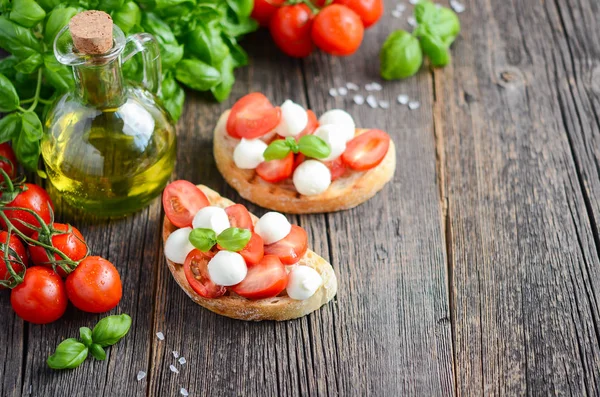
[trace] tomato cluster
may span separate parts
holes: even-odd
[[[353,54],[359,47],[362,41],[365,29],[376,23],[383,14],[383,0],[336,0],[330,1],[316,0],[300,2],[287,2],[283,0],[255,0],[252,17],[258,21],[261,26],[268,27],[274,41],[283,52],[292,57],[306,57],[317,47],[324,51],[333,55],[344,56]]]
[[[54,206],[47,192],[39,186],[15,179],[17,164],[9,144],[1,144],[0,149],[0,172],[4,178],[1,187],[3,200],[0,205],[0,289],[11,288],[11,304],[17,315],[26,321],[39,324],[50,323],[60,318],[66,310],[68,301],[81,310],[94,313],[102,313],[110,310],[118,304],[122,295],[122,286],[119,274],[113,264],[103,258],[95,256],[88,256],[88,247],[82,234],[74,226],[54,222],[53,217]]]

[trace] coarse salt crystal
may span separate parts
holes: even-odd
[[[410,110],[415,110],[419,108],[420,107],[420,103],[417,101],[412,101],[408,103],[408,106]]]
[[[172,353],[175,359],[179,358],[179,352],[175,351],[172,352]]]
[[[178,374],[179,372],[179,371],[175,366],[171,364],[170,367],[169,367],[172,372]]]
[[[146,377],[147,373],[143,371],[139,371],[137,375],[137,381],[141,381],[142,379]]]
[[[188,391],[184,388],[181,388],[180,390],[180,394],[184,396],[189,396],[189,395]]]
[[[32,394],[32,384],[30,384],[29,389],[29,394]]]
[[[414,5],[416,4],[421,0],[409,0],[410,4]]]
[[[379,102],[379,106],[383,109],[388,109],[390,105],[389,102],[389,101],[384,100],[380,100]]]
[[[336,89],[334,88],[330,88],[329,91],[329,95],[333,97],[337,97],[338,93]]]
[[[396,9],[394,10],[392,10],[391,15],[395,18],[400,18],[402,16],[402,12]]]
[[[378,83],[376,82],[372,82],[371,85],[372,89],[376,91],[381,91],[383,87]]]
[[[461,13],[465,11],[465,6],[461,3],[455,0],[451,0],[450,3],[451,6],[454,11],[458,13]]]
[[[398,94],[397,101],[398,103],[404,105],[408,104],[409,100],[409,99],[408,95],[400,94],[399,96]]]
[[[368,95],[366,99],[367,104],[372,108],[377,108],[378,106],[378,102],[376,98],[372,95]]]
[[[339,95],[343,96],[347,94],[348,92],[347,88],[345,87],[341,87],[337,89],[339,90],[338,91]]]
[[[412,16],[411,16],[407,18],[407,21],[410,26],[415,27],[417,26],[417,22],[415,18]]]
[[[359,88],[359,86],[354,83],[350,82],[349,82],[347,83],[346,84],[346,88],[349,90],[357,91]]]
[[[369,83],[370,84],[366,84],[365,86],[365,90],[368,91],[372,91],[375,89],[371,86],[373,85]]]
[[[185,363],[187,362],[186,359],[184,357],[180,357],[178,361],[181,365],[187,364]]]
[[[405,11],[406,9],[406,5],[402,3],[399,3],[397,4],[395,9],[401,13]]]
[[[157,332],[156,335],[159,340],[163,341],[165,338],[164,334],[161,332]]]
[[[365,100],[365,98],[361,95],[358,94],[353,97],[354,104],[360,105],[364,104]]]

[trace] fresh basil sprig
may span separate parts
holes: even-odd
[[[189,240],[192,245],[203,252],[208,252],[217,244],[226,250],[236,252],[240,251],[245,248],[251,238],[252,234],[250,230],[246,229],[231,227],[223,231],[217,236],[215,232],[211,229],[203,228],[197,228],[193,229],[189,236]]]
[[[92,336],[93,342],[105,347],[110,346],[115,344],[127,334],[132,324],[132,320],[130,316],[126,314],[118,315],[109,316],[99,321],[92,331]]]
[[[88,348],[86,345],[74,338],[69,338],[60,343],[57,347],[55,353],[48,358],[47,363],[50,368],[55,369],[72,369],[77,367],[88,357]]]
[[[313,135],[306,135],[297,140],[291,136],[284,139],[275,140],[268,146],[263,155],[266,161],[281,159],[285,158],[290,152],[296,153],[301,153],[308,157],[320,159],[326,158],[330,154],[331,149],[327,143],[320,137]]]

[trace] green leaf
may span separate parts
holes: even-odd
[[[0,74],[2,74],[8,78],[12,80],[15,76],[16,74],[15,67],[20,61],[17,57],[10,55],[0,60]]]
[[[221,80],[221,76],[218,70],[211,66],[199,60],[191,59],[185,59],[177,64],[175,75],[176,79],[186,85],[195,90],[204,91],[208,90],[220,83]]]
[[[253,0],[226,0],[229,6],[236,14],[239,18],[249,17],[251,13],[253,8],[254,2]]]
[[[104,349],[99,344],[93,343],[90,347],[90,351],[93,357],[97,360],[104,361],[106,358],[106,353]]]
[[[414,8],[414,15],[416,20],[418,24],[427,24],[433,22],[438,11],[437,10],[438,6],[429,1],[424,0],[416,4]]]
[[[124,3],[124,0],[99,0],[97,5],[96,8],[103,11],[109,12],[118,9],[122,7]]]
[[[45,23],[44,34],[44,41],[48,46],[52,46],[54,42],[56,36],[61,29],[69,23],[70,19],[78,13],[77,9],[73,7],[68,7],[66,8],[58,8],[54,9],[49,13]]]
[[[7,77],[0,73],[0,112],[10,112],[16,109],[19,105],[20,101],[17,93],[15,88],[13,84]]]
[[[92,331],[90,328],[86,327],[80,327],[80,338],[84,345],[88,347],[92,345],[93,341],[92,340]]]
[[[40,151],[40,141],[36,140],[30,139],[27,134],[22,131],[20,132],[17,137],[13,138],[13,150],[14,150],[18,161],[23,167],[29,171],[36,171],[38,167]]]
[[[317,136],[313,135],[305,135],[298,140],[299,151],[306,156],[314,158],[321,159],[328,157],[331,153],[331,149],[327,143],[321,138]]]
[[[221,21],[222,30],[232,37],[237,37],[253,32],[257,30],[259,26],[258,22],[251,18],[245,18],[239,21],[234,17],[228,15],[228,17]]]
[[[98,324],[93,328],[92,335],[93,342],[103,347],[114,345],[128,333],[132,323],[132,320],[130,316],[126,314],[119,315],[114,315],[106,317],[98,322]]]
[[[221,76],[221,80],[219,84],[212,88],[211,87],[211,91],[218,102],[222,102],[228,98],[233,86],[235,81],[235,77],[233,72],[235,63],[234,59],[230,56],[227,56],[221,63],[219,70]]]
[[[263,155],[266,161],[276,160],[285,158],[289,154],[291,150],[290,146],[284,141],[286,140],[278,139],[270,143],[267,148],[264,152]]]
[[[217,238],[217,242],[220,246],[229,251],[237,252],[242,250],[247,245],[251,238],[252,234],[250,230],[246,229],[231,227],[221,232]]]
[[[58,93],[64,93],[73,90],[75,86],[72,70],[65,65],[60,64],[54,55],[50,53],[43,56],[44,65],[43,74],[47,82],[55,88]]]
[[[447,47],[443,41],[438,37],[433,35],[427,34],[421,35],[421,47],[423,51],[428,57],[432,65],[436,67],[442,67],[448,64],[451,58]]]
[[[203,252],[207,252],[211,250],[213,246],[217,243],[217,238],[216,234],[212,229],[200,228],[196,228],[191,231],[189,236],[189,240],[192,245],[198,249]]]
[[[142,14],[142,20],[141,24],[145,31],[153,34],[159,43],[164,44],[177,44],[177,41],[169,25],[160,18],[154,13],[150,12],[147,12]]]
[[[31,55],[31,56],[15,65],[15,70],[22,73],[26,74],[30,74],[36,72],[43,63],[43,59],[41,54],[37,53]]]
[[[176,66],[180,62],[183,57],[184,53],[184,45],[168,44],[159,44],[161,56],[161,64],[164,70],[168,70]]]
[[[4,116],[0,121],[0,143],[4,143],[14,139],[18,135],[21,130],[21,114],[16,112]]]
[[[60,343],[57,347],[55,353],[48,358],[47,361],[48,366],[53,369],[72,369],[78,367],[87,357],[88,353],[88,349],[84,344],[73,338],[69,338]]]
[[[0,47],[8,51],[20,59],[25,59],[36,53],[41,53],[41,45],[39,40],[35,36],[31,30],[23,27],[9,20],[5,16],[0,16]]]
[[[422,52],[418,39],[407,32],[402,30],[398,30],[389,35],[384,43],[380,52],[380,72],[382,77],[387,80],[398,79],[409,77],[417,73],[422,64]]]
[[[456,37],[460,32],[461,27],[459,19],[456,13],[452,10],[446,7],[441,7],[437,9],[437,13],[433,22],[426,24],[426,28],[431,34],[440,38],[448,48],[452,44]]]
[[[43,130],[41,122],[37,114],[32,111],[29,111],[22,114],[22,132],[31,140],[40,140],[43,135]]]
[[[248,64],[248,56],[245,50],[238,44],[236,39],[228,36],[225,34],[221,35],[228,48],[229,46],[230,53],[234,60],[234,67],[244,66]]]
[[[64,1],[62,0],[37,0],[37,3],[47,12],[53,9],[59,5]]]
[[[113,21],[127,34],[136,26],[140,25],[141,21],[141,11],[137,4],[133,1],[128,1],[130,2],[125,3],[122,7],[112,14]]]
[[[162,83],[161,98],[164,106],[170,114],[173,120],[177,121],[181,115],[183,108],[185,96],[185,92],[175,80],[170,73],[165,78],[164,76]]]
[[[43,8],[39,6],[35,0],[13,0],[12,5],[12,9],[8,17],[13,21],[24,27],[31,28],[41,21],[46,17],[46,13]]]
[[[186,4],[186,3],[192,6],[195,5],[195,0],[156,0],[155,2],[155,6],[157,10],[167,9],[168,8],[172,8],[181,5]]]

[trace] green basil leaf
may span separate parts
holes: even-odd
[[[90,347],[90,351],[93,357],[97,360],[104,361],[106,358],[106,353],[104,349],[99,344],[95,343],[92,343]]]
[[[407,32],[402,30],[398,30],[389,35],[384,43],[380,52],[380,72],[382,77],[387,80],[398,79],[409,77],[417,73],[422,64],[422,52],[418,39]]]
[[[212,39],[209,29],[205,24],[199,24],[189,35],[187,39],[186,46],[186,51],[188,51],[198,58],[204,62],[209,64],[212,63],[211,47]]]
[[[217,69],[199,60],[191,59],[185,59],[177,64],[175,75],[176,79],[182,83],[193,89],[201,91],[207,91],[221,82],[221,75]]]
[[[12,5],[12,9],[8,17],[13,21],[24,27],[31,28],[41,21],[46,17],[46,13],[43,8],[39,6],[35,0],[13,0]]]
[[[126,314],[119,315],[114,315],[106,317],[98,322],[98,324],[93,328],[92,335],[93,342],[103,347],[114,345],[128,333],[132,323],[132,320],[130,316]]]
[[[130,32],[134,27],[141,24],[141,11],[137,4],[133,1],[129,1],[116,11],[112,15],[113,20],[126,34]]]
[[[235,79],[234,73],[233,73],[235,61],[231,56],[227,56],[220,64],[219,71],[221,76],[221,80],[219,84],[212,88],[211,87],[211,91],[218,102],[222,102],[228,98],[233,86]]]
[[[443,41],[439,37],[428,34],[421,35],[421,47],[423,51],[428,57],[432,65],[436,67],[442,67],[448,64],[451,58],[447,47]]]
[[[238,37],[255,31],[258,29],[259,25],[257,21],[251,18],[245,18],[238,21],[237,18],[233,17],[228,14],[228,17],[221,21],[222,30],[232,37]]]
[[[221,35],[228,48],[229,47],[230,53],[234,60],[234,67],[246,66],[248,63],[248,56],[245,50],[238,44],[236,39],[228,36],[225,34]]]
[[[47,12],[53,9],[63,3],[63,0],[37,0],[37,3]]]
[[[77,9],[73,7],[68,7],[66,8],[57,8],[52,10],[48,15],[45,26],[44,31],[44,41],[48,46],[52,46],[54,42],[56,36],[61,29],[69,23],[70,19],[78,13]]]
[[[14,139],[18,135],[21,130],[21,114],[16,112],[4,116],[0,121],[0,143],[4,143]]]
[[[18,58],[25,59],[34,54],[41,52],[41,45],[39,40],[35,36],[31,30],[23,27],[9,20],[5,16],[0,16],[0,47],[11,53]]]
[[[270,143],[265,151],[263,155],[265,159],[265,161],[269,161],[281,159],[285,158],[290,152],[291,150],[287,143],[281,139],[277,139]]]
[[[84,344],[73,338],[70,338],[65,340],[58,345],[54,354],[47,359],[47,365],[53,369],[72,369],[78,367],[87,357],[88,353],[88,349]]]
[[[10,112],[16,109],[19,105],[20,101],[14,85],[6,76],[0,74],[0,112]]]
[[[41,122],[37,114],[32,111],[29,111],[22,114],[22,132],[31,140],[40,140],[43,135],[43,130]]]
[[[37,170],[39,161],[40,150],[40,140],[30,139],[28,135],[22,131],[12,140],[14,150],[18,161],[25,169],[32,172]]]
[[[236,14],[239,18],[249,17],[252,11],[254,3],[253,0],[226,0],[229,6]]]
[[[43,56],[44,65],[43,74],[47,82],[55,88],[58,93],[64,93],[73,90],[75,85],[74,82],[73,73],[71,69],[65,65],[60,64],[54,55],[50,53]]]
[[[423,0],[416,4],[414,8],[414,15],[416,20],[418,24],[427,24],[431,23],[435,20],[438,10],[438,6],[427,0]]]
[[[317,136],[313,135],[305,135],[298,140],[299,151],[306,156],[318,159],[323,159],[330,155],[331,149],[327,143],[321,138]]]
[[[170,77],[170,79],[172,82],[172,87],[173,88],[169,87],[169,93],[164,93],[165,85],[165,80],[163,80],[163,90],[161,93],[162,100],[164,106],[170,114],[174,121],[177,121],[180,117],[182,113],[184,104],[185,97],[185,93],[181,86],[176,82],[174,78]]]
[[[151,12],[147,12],[142,14],[142,20],[141,24],[145,31],[153,34],[157,41],[162,44],[171,44],[176,45],[177,41],[169,25],[160,18],[154,13]]]
[[[192,6],[195,5],[195,0],[156,0],[155,2],[155,6],[157,10],[170,9],[187,3],[188,4]]]
[[[98,5],[94,8],[104,11],[108,12],[119,9],[123,6],[124,2],[124,0],[99,0]]]
[[[90,328],[86,327],[80,327],[79,332],[80,330],[80,338],[84,345],[88,347],[92,345],[93,341],[92,340],[92,331]]]
[[[211,250],[213,246],[217,243],[217,238],[216,234],[212,229],[200,228],[196,228],[191,231],[189,236],[189,240],[192,245],[198,249],[203,252],[207,252]]]
[[[221,232],[217,238],[217,242],[220,246],[229,251],[237,252],[242,250],[247,245],[251,238],[252,234],[250,230],[246,229],[231,227]]]
[[[441,7],[437,9],[437,13],[433,22],[426,24],[427,31],[433,35],[439,37],[448,48],[450,46],[460,32],[461,27],[459,19],[456,13],[452,10],[446,7]]]
[[[16,74],[15,67],[20,61],[17,57],[11,55],[7,57],[6,57],[1,60],[0,61],[0,74],[2,74],[11,80],[14,79],[14,78]]]
[[[298,143],[294,137],[286,137],[284,141],[287,146],[289,147],[292,152],[296,154],[299,150],[299,146]]]
[[[31,55],[31,56],[15,65],[15,70],[22,73],[26,74],[30,74],[36,72],[43,63],[43,59],[41,54],[37,53]]]
[[[176,66],[180,62],[183,57],[184,53],[184,45],[168,44],[159,44],[161,56],[161,65],[164,70],[168,70]]]

